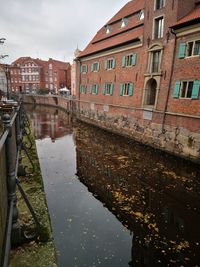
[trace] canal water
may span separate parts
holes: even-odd
[[[191,267],[200,266],[200,171],[199,166],[144,146],[137,143],[78,122],[72,122],[72,118],[62,111],[56,109],[44,107],[27,107],[28,112],[35,130],[36,142],[45,188],[58,258],[58,267],[94,267],[98,266],[107,267],[150,266],[187,266]]]

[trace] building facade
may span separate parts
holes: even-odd
[[[200,143],[200,101],[199,97],[200,75],[199,69],[200,65],[200,51],[199,47],[200,33],[200,14],[199,1],[195,0],[188,1],[184,0],[179,1],[169,0],[132,0],[125,5],[109,22],[100,29],[88,45],[77,58],[77,103],[81,119],[118,133],[131,137],[139,141],[170,152],[195,159],[200,159]]]
[[[46,61],[39,59],[34,59],[30,57],[21,57],[12,63],[10,67],[11,90],[14,92],[35,93],[39,92],[42,88],[51,93],[57,94],[60,88],[67,87],[69,90],[71,87],[71,67],[69,63],[58,61],[50,58],[48,61]]]

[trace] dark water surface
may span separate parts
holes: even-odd
[[[28,111],[35,129],[36,141],[45,187],[52,225],[56,248],[58,252],[58,263],[60,267],[93,267],[100,266],[104,267],[153,266],[187,266],[191,267],[200,266],[200,171],[199,166],[127,140],[81,123],[71,123],[71,118],[62,111],[51,108],[41,107],[27,107]]]

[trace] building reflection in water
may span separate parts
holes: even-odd
[[[95,197],[102,201],[109,210],[121,221],[124,226],[130,230],[133,235],[132,244],[132,259],[129,263],[130,266],[199,266],[200,258],[200,209],[199,205],[200,201],[200,175],[199,166],[174,157],[125,139],[121,137],[117,137],[95,128],[80,124],[74,132],[76,141],[77,153],[77,174],[81,182],[85,184]]]
[[[71,120],[71,116],[60,110],[47,107],[43,106],[36,106],[28,105],[27,104],[26,109],[32,122],[36,139],[43,139],[47,137],[51,138],[52,142],[55,142],[55,140],[64,136],[68,134],[72,134]]]

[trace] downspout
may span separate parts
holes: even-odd
[[[78,58],[75,59],[76,63],[76,98],[78,103],[76,105],[76,113],[80,113],[80,88],[79,90],[80,86],[81,77],[80,68],[80,59]],[[77,74],[77,73],[79,73],[78,77]],[[78,90],[78,94],[77,92]]]
[[[164,109],[163,114],[162,127],[161,129],[162,133],[165,133],[164,126],[165,126],[166,114],[167,109],[169,100],[171,85],[173,75],[175,59],[176,51],[177,42],[177,38],[176,34],[173,29],[171,29],[171,33],[175,36],[174,47],[173,52],[172,65],[170,75],[167,91],[167,96]]]

